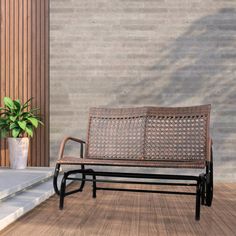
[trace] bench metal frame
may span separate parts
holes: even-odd
[[[64,204],[64,198],[69,195],[79,192],[82,192],[86,182],[92,182],[92,197],[96,199],[97,190],[119,191],[140,192],[158,193],[165,194],[196,195],[195,212],[195,219],[200,221],[200,206],[202,205],[211,206],[213,197],[213,151],[211,146],[211,161],[206,161],[206,166],[205,173],[200,174],[199,176],[183,175],[154,174],[136,173],[108,172],[99,171],[95,171],[91,168],[87,169],[83,164],[80,169],[68,171],[64,172],[64,175],[61,182],[60,191],[58,185],[58,177],[60,170],[61,164],[56,164],[53,182],[54,189],[56,193],[60,196],[59,209],[63,210]],[[106,183],[133,184],[154,185],[184,186],[196,186],[196,192],[165,191],[157,190],[136,189],[120,188],[110,188],[100,187],[96,185],[101,182]],[[171,182],[164,182],[152,181],[152,182],[124,180],[104,179],[97,179],[97,177],[101,177],[124,178],[128,179],[131,178],[143,179],[162,180],[171,180]],[[69,191],[66,191],[66,180],[81,181],[80,187],[77,189]],[[79,178],[75,177],[71,177],[71,175],[80,174],[83,176]],[[83,143],[81,143],[81,157],[83,158]],[[91,176],[92,178],[88,180],[87,176]],[[177,180],[186,182],[173,182]],[[191,180],[191,183],[187,182]]]

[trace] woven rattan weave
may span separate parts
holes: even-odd
[[[107,108],[92,108],[90,112],[86,151],[85,157],[90,159],[129,160],[158,161],[164,161],[168,167],[168,161],[177,163],[178,168],[181,162],[191,162],[193,168],[203,168],[206,160],[209,159],[209,144],[208,140],[209,132],[209,127],[210,105],[203,106],[176,108],[162,108],[154,107],[113,109]],[[171,167],[174,167],[172,162]]]

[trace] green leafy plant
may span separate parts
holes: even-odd
[[[0,138],[9,137],[19,138],[26,134],[31,137],[33,137],[34,130],[37,128],[39,124],[43,125],[43,124],[40,118],[37,114],[39,110],[39,108],[31,109],[29,108],[32,100],[32,98],[31,98],[26,102],[23,104],[21,104],[20,100],[12,100],[12,99],[8,97],[4,97],[4,107],[0,107]]]

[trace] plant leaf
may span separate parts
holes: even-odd
[[[10,113],[11,112],[8,111],[0,113],[0,116],[4,115],[8,115],[9,117]]]
[[[0,125],[5,125],[6,124],[6,120],[4,119],[0,119]]]
[[[44,126],[44,123],[42,121],[38,120],[39,123],[43,126]]]
[[[23,110],[28,107],[30,102],[32,101],[33,97],[29,99],[23,104],[21,111],[22,110]]]
[[[31,109],[30,104],[33,98],[31,98],[22,105],[21,104],[20,100],[14,100],[8,97],[4,97],[4,107],[0,107],[0,128],[1,136],[11,135],[13,137],[19,137],[25,132],[27,135],[32,137],[34,132],[34,128],[38,128],[39,124],[43,125],[43,122],[41,122],[41,118],[37,114],[40,109],[38,108]]]
[[[32,109],[28,112],[31,113],[33,115],[37,114],[37,110],[38,111],[41,109],[39,108],[36,108]]]
[[[13,122],[15,122],[17,118],[17,116],[10,116],[9,119]]]
[[[15,138],[19,137],[19,135],[21,131],[21,129],[19,128],[14,128],[12,131],[12,136]]]
[[[21,129],[23,129],[25,132],[26,128],[26,121],[19,121],[17,122]]]
[[[33,117],[28,117],[30,118],[27,118],[32,124],[36,129],[38,126],[38,120],[37,119]]]
[[[33,129],[31,127],[27,126],[26,127],[26,133],[31,137],[33,137]]]
[[[19,126],[15,123],[11,123],[11,125],[9,127],[10,131],[11,130],[18,127]]]
[[[8,97],[4,97],[4,102],[5,106],[9,107],[10,109],[14,109],[15,107],[15,106],[12,99]]]
[[[30,116],[32,115],[28,113],[30,112],[23,112],[22,114],[21,112],[21,116],[24,120],[25,119]]]
[[[14,100],[13,102],[17,110],[17,112],[18,114],[21,110],[21,105],[19,100]]]

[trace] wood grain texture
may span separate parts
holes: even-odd
[[[220,183],[215,186],[215,192],[214,201],[212,207],[202,207],[201,216],[201,220],[197,223],[194,218],[194,212],[195,200],[193,196],[164,195],[145,193],[113,192],[107,191],[98,191],[96,200],[92,198],[91,184],[87,184],[83,192],[66,197],[65,203],[65,207],[63,211],[58,210],[58,197],[54,196],[24,216],[4,230],[0,234],[9,236],[14,235],[48,235],[52,236],[61,235],[78,235],[82,236],[86,235],[93,236],[105,235],[112,236],[146,236],[185,235],[189,236],[194,235],[209,235],[220,236],[224,235],[231,236],[235,235],[236,229],[236,184],[224,184]],[[70,188],[78,187],[78,184],[72,184]],[[141,186],[128,186],[131,188],[137,188]],[[174,190],[180,190],[180,186]],[[155,186],[150,188],[156,189]]]
[[[49,0],[0,0],[0,15],[1,21],[0,44],[0,102],[3,106],[3,96],[9,96],[15,99],[19,99],[25,102],[31,97],[35,98],[32,105],[40,108],[42,118],[46,126],[38,128],[35,136],[31,141],[28,164],[31,166],[48,166],[49,164],[49,115],[49,81],[49,65],[49,52],[48,48],[49,40],[49,15]],[[2,140],[0,143],[1,150],[0,155],[0,166],[9,166],[8,149],[6,140]]]

